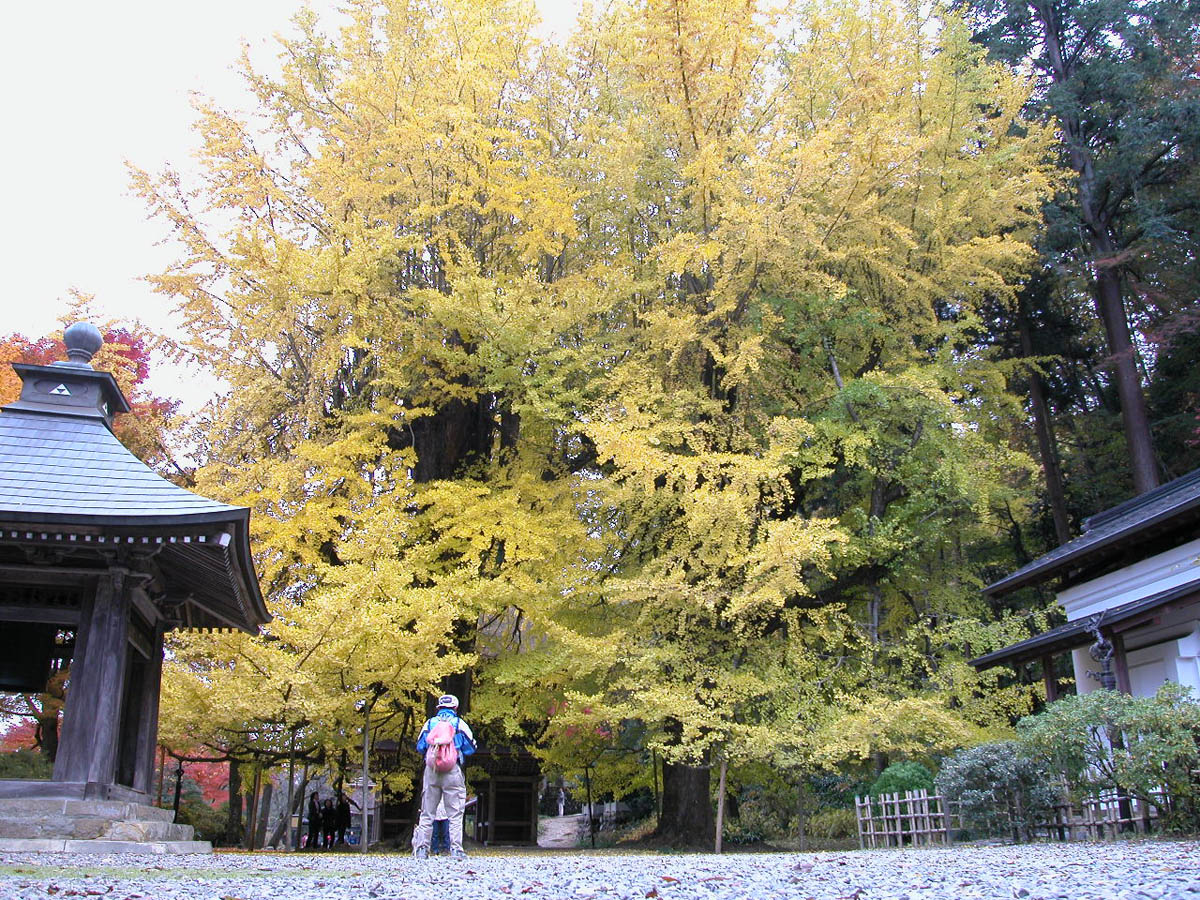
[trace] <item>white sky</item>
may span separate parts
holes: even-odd
[[[231,108],[244,106],[245,92],[232,69],[245,40],[260,68],[275,60],[274,34],[288,31],[290,17],[303,0],[206,0],[196,3],[173,0],[60,0],[56,2],[6,3],[0,14],[0,29],[8,36],[0,60],[0,83],[5,86],[4,130],[0,148],[0,335],[18,332],[34,339],[56,329],[72,287],[95,295],[101,316],[142,321],[157,329],[171,329],[166,299],[154,296],[140,278],[163,269],[173,256],[170,248],[155,244],[165,235],[162,223],[148,222],[141,202],[129,194],[125,160],[154,173],[168,162],[184,170],[191,165],[194,143],[189,92],[198,91]],[[573,22],[581,0],[537,0],[548,30],[564,34]],[[183,386],[180,373],[164,373],[153,381],[158,394],[183,398],[189,406],[200,399]],[[337,0],[309,0],[325,21],[336,21]]]

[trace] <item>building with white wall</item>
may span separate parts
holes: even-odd
[[[1167,681],[1191,687],[1200,697],[1200,469],[1087,519],[1081,535],[984,589],[993,598],[1022,588],[1052,581],[1067,620],[1066,624],[971,661],[980,670],[999,665],[1021,667],[1040,663],[1048,699],[1055,699],[1063,686],[1055,675],[1058,656],[1070,653],[1076,692],[1086,693],[1105,685],[1139,696],[1151,696]]]

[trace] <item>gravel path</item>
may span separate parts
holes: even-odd
[[[214,856],[80,856],[44,854],[0,854],[0,899],[104,897],[108,900],[293,900],[381,898],[569,898],[575,900],[628,898],[670,900],[766,900],[777,897],[823,900],[968,900],[972,898],[1068,898],[1072,900],[1200,900],[1200,842],[1130,842],[1111,844],[1079,844],[802,854],[668,855],[485,852],[457,864],[443,858],[421,861],[398,855],[218,854]]]

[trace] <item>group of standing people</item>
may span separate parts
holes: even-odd
[[[351,822],[351,800],[340,790],[335,798],[326,798],[322,802],[317,791],[310,794],[307,811],[308,827],[307,849],[330,849],[336,845],[346,844],[346,834]]]

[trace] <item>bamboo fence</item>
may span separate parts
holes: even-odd
[[[953,840],[953,832],[962,828],[957,806],[938,795],[930,796],[926,790],[910,790],[902,793],[882,794],[877,797],[855,797],[855,807],[860,847],[864,849],[887,847],[949,845]]]
[[[924,789],[869,797],[855,796],[855,808],[860,848],[868,849],[893,847],[947,845],[953,843],[955,833],[962,830],[961,811],[958,804],[939,795],[929,795]],[[1110,840],[1122,835],[1144,834],[1155,829],[1159,808],[1166,800],[1161,794],[1149,800],[1108,792],[1075,804],[1055,804],[1048,820],[1033,825],[1031,838],[1051,841]]]

